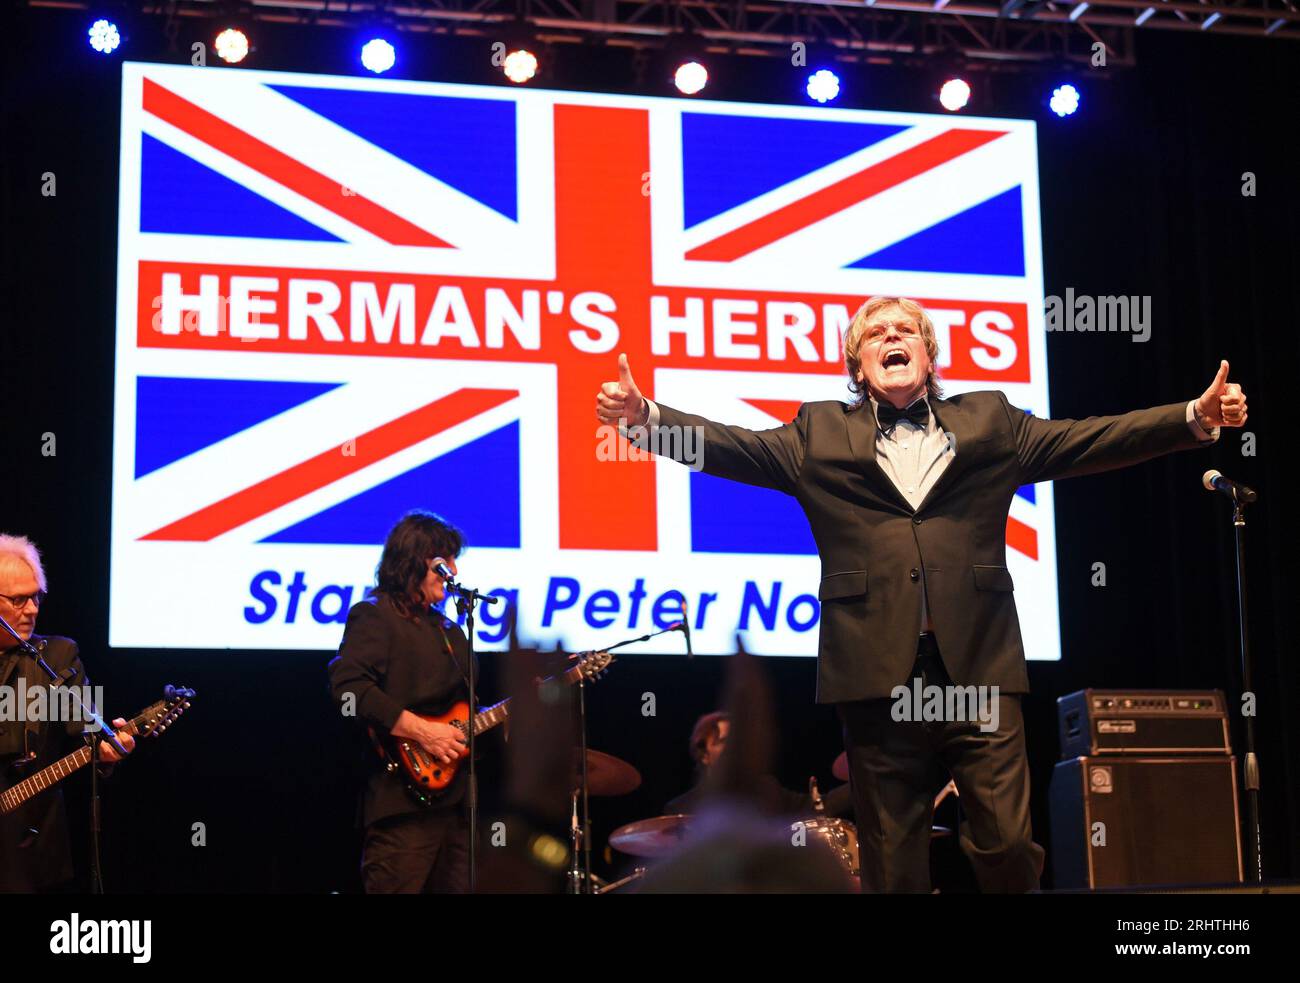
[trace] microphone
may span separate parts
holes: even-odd
[[[692,646],[689,619],[688,604],[683,596],[681,604],[683,619],[677,627],[684,634],[687,649],[688,659],[693,659],[693,650]]]
[[[1257,500],[1257,492],[1245,485],[1223,476],[1219,471],[1211,469],[1205,472],[1202,479],[1203,486],[1208,490],[1221,492],[1233,498],[1235,502],[1242,504],[1250,504]]]
[[[455,579],[454,575],[444,561],[438,560],[432,567],[432,571],[448,582],[454,583]]]

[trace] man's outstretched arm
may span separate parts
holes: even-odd
[[[1106,471],[1145,461],[1161,455],[1214,442],[1220,426],[1241,427],[1246,421],[1246,397],[1239,386],[1227,382],[1228,362],[1222,361],[1215,379],[1197,400],[1115,415],[1077,420],[1040,420],[1008,406],[1024,484]]]
[[[597,395],[597,418],[603,423],[617,427],[638,446],[710,474],[793,494],[803,462],[806,439],[807,416],[803,409],[793,423],[762,432],[719,424],[702,417],[662,407],[643,397],[633,378],[626,355],[619,355],[619,380],[603,383]]]

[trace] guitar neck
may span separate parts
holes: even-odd
[[[92,756],[92,747],[88,744],[0,793],[0,815],[9,813],[34,796],[58,783],[89,763]],[[130,720],[118,733],[137,736],[143,723],[143,717]]]
[[[67,777],[90,762],[91,756],[91,747],[87,746],[72,753],[13,786],[0,794],[0,813],[6,814],[15,810],[24,802]]]
[[[476,714],[473,719],[474,734],[476,736],[505,722],[509,716],[511,699],[508,698]],[[543,682],[551,682],[557,679],[571,686],[582,678],[582,665],[575,665],[558,676],[549,677]]]

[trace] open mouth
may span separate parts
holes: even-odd
[[[883,368],[887,370],[894,368],[906,368],[910,363],[910,357],[904,348],[892,348],[885,352],[882,357],[881,363]]]

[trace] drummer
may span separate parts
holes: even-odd
[[[708,776],[725,750],[731,726],[730,715],[724,711],[714,711],[699,718],[692,729],[688,748],[696,767],[696,783],[691,789],[669,801],[664,808],[666,814],[693,814],[706,793]],[[758,781],[754,793],[755,802],[762,812],[775,816],[804,816],[815,811],[816,807],[812,793],[786,789],[772,775],[762,775]],[[849,784],[843,784],[830,791],[823,799],[825,815],[834,818],[849,817],[853,811]]]

